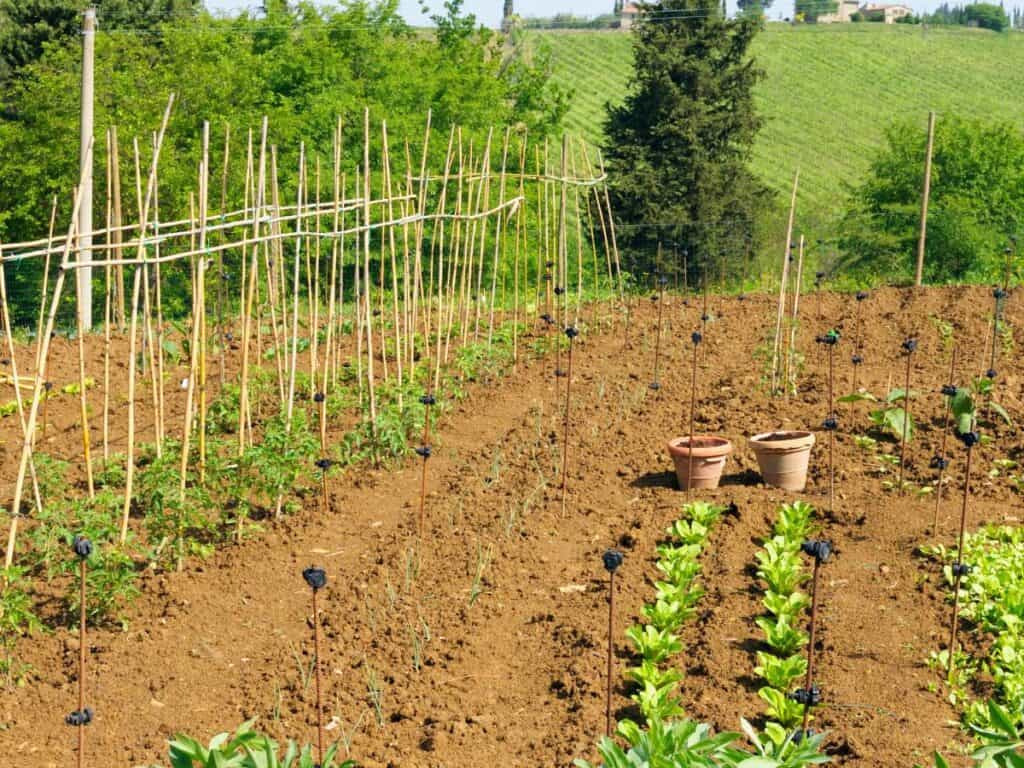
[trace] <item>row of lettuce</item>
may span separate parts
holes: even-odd
[[[617,732],[624,745],[606,736],[598,746],[604,768],[641,768],[695,766],[727,768],[794,768],[828,762],[829,758],[821,751],[823,735],[802,734],[779,722],[769,721],[761,731],[742,718],[742,732],[714,732],[710,725],[685,718],[679,691],[682,673],[674,659],[685,651],[681,631],[685,623],[694,618],[705,591],[700,583],[701,557],[712,531],[728,508],[700,501],[684,505],[681,517],[668,529],[668,541],[658,546],[656,567],[661,577],[655,583],[654,601],[642,607],[643,622],[626,630],[640,664],[627,670],[630,679],[638,685],[632,697],[643,719],[642,724],[626,718],[619,722]],[[801,578],[789,576],[786,585],[771,581],[764,602],[774,620],[770,625],[792,625],[807,602],[796,595]],[[784,646],[768,646],[785,661],[792,658],[803,644],[789,640]],[[810,508],[802,504],[786,518],[804,517],[809,525]],[[759,654],[760,667],[768,666],[775,673],[774,662]],[[576,760],[577,768],[596,768],[590,762]],[[768,565],[766,573],[782,575],[782,570]],[[761,694],[769,703],[774,697]],[[774,691],[770,684],[761,691]]]
[[[701,558],[711,533],[728,508],[698,500],[684,506],[680,518],[668,528],[666,541],[658,546],[653,600],[641,608],[642,623],[631,626],[626,633],[638,662],[626,673],[635,686],[632,699],[641,718],[619,720],[616,739],[604,737],[598,745],[599,765],[577,759],[577,768],[641,768],[697,766],[704,768],[796,768],[830,762],[823,746],[824,734],[800,728],[807,706],[810,721],[818,698],[807,701],[795,696],[807,674],[808,633],[804,629],[812,598],[803,587],[812,576],[800,550],[809,554],[810,536],[815,533],[814,508],[803,502],[783,503],[776,511],[771,533],[757,553],[757,576],[764,613],[755,620],[764,638],[755,670],[763,682],[757,693],[766,706],[762,730],[741,718],[741,732],[715,732],[710,725],[686,718],[680,690],[683,679],[684,626],[696,616],[705,591],[701,581]],[[978,768],[1020,768],[1024,766],[1022,722],[1024,715],[1024,530],[1005,526],[984,528],[966,539],[964,559],[973,565],[964,595],[962,618],[992,639],[988,655],[958,654],[951,686],[952,702],[965,706],[965,721],[975,742],[968,759]],[[992,678],[998,693],[992,700],[972,701],[969,695],[970,682],[982,671]],[[946,579],[951,583],[955,553],[937,546],[926,553],[945,562]],[[948,768],[949,762],[937,752],[930,759],[935,768]],[[945,666],[946,651],[933,655],[934,664]]]

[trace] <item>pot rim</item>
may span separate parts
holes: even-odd
[[[676,437],[667,442],[670,453],[685,456],[692,455],[696,458],[710,458],[730,455],[733,449],[733,445],[731,441],[719,435],[701,434],[693,434],[694,441],[701,440],[715,441],[713,445],[702,446],[698,445],[691,451],[688,446],[689,436]]]
[[[783,430],[779,429],[761,433],[749,437],[748,441],[752,449],[756,452],[780,452],[808,450],[815,444],[816,440],[814,433],[806,430]],[[770,439],[774,436],[782,436],[777,439]]]

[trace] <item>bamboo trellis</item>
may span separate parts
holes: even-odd
[[[238,456],[254,444],[253,368],[265,354],[269,330],[281,413],[291,429],[300,365],[308,366],[312,389],[323,398],[338,385],[347,338],[354,345],[360,407],[366,402],[369,425],[375,432],[381,383],[393,379],[400,409],[403,386],[414,383],[419,370],[436,392],[455,351],[466,344],[493,344],[496,325],[511,318],[513,364],[520,362],[522,322],[537,330],[545,291],[543,263],[557,254],[556,278],[565,293],[555,311],[564,325],[570,321],[570,289],[576,292],[573,322],[579,322],[585,263],[593,264],[593,283],[621,293],[622,279],[603,162],[597,175],[584,143],[563,139],[559,174],[552,174],[547,161],[530,174],[528,136],[513,129],[491,130],[482,149],[454,125],[450,130],[441,173],[430,172],[431,117],[428,113],[418,159],[408,143],[392,157],[386,123],[372,132],[369,110],[363,112],[361,156],[344,158],[340,117],[334,131],[326,195],[321,184],[321,159],[300,148],[293,203],[281,204],[281,170],[266,118],[246,142],[231,142],[232,128],[224,125],[223,157],[211,158],[209,123],[203,123],[196,184],[187,216],[160,216],[160,158],[174,101],[172,94],[152,143],[152,159],[144,176],[135,140],[135,221],[125,220],[116,129],[106,134],[106,223],[93,231],[91,264],[80,263],[77,245],[78,192],[64,238],[54,237],[55,199],[48,237],[0,246],[0,264],[36,260],[44,266],[33,367],[16,381],[22,447],[12,501],[5,565],[13,564],[26,480],[31,475],[36,510],[42,507],[33,461],[40,408],[45,398],[50,345],[63,303],[66,276],[85,266],[101,269],[104,280],[102,430],[90,430],[85,341],[90,329],[79,328],[78,345],[83,468],[92,490],[93,456],[111,459],[112,339],[128,334],[125,484],[120,536],[125,541],[133,499],[138,399],[151,390],[158,450],[163,436],[181,437],[180,493],[183,501],[189,480],[190,440],[196,438],[198,483],[205,482],[207,415],[210,383],[230,381],[239,389]],[[186,267],[190,288],[186,404],[179,431],[165,416],[166,279],[169,266]],[[237,300],[241,335],[238,368],[233,373],[224,358],[231,321],[223,316],[228,299]],[[245,159],[241,209],[227,210],[232,149]],[[230,255],[241,273],[236,289],[225,285],[225,261]],[[209,184],[221,166],[219,209],[211,207]],[[211,377],[207,358],[217,347],[219,376]],[[308,333],[308,362],[299,358],[299,341]],[[379,156],[371,152],[371,133],[381,138]],[[213,312],[207,294],[211,281],[217,284]],[[103,450],[92,449],[98,432]],[[31,382],[32,399],[21,395]],[[498,300],[512,294],[512,307]]]

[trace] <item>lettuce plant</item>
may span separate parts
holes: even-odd
[[[794,684],[805,676],[807,671],[807,661],[805,657],[798,654],[782,657],[760,651],[756,654],[758,665],[754,672],[766,680],[771,687],[784,692],[790,690]]]
[[[667,630],[658,630],[650,625],[635,625],[626,630],[626,635],[633,642],[637,652],[644,660],[659,663],[682,650],[682,644],[677,635]]]
[[[763,616],[755,619],[756,624],[760,627],[765,634],[768,645],[779,655],[788,656],[800,650],[809,640],[806,632],[793,626],[793,618],[785,616],[780,616],[772,618]]]
[[[771,591],[786,595],[791,593],[810,576],[803,571],[799,555],[799,541],[792,541],[781,536],[777,536],[765,543],[763,550],[756,554],[759,565],[757,572],[758,577],[765,581]]]

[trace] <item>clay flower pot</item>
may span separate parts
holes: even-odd
[[[756,456],[764,482],[768,485],[792,491],[802,491],[806,484],[808,466],[811,449],[815,442],[814,434],[807,431],[787,431],[781,430],[759,434],[749,438],[749,443]]]
[[[668,449],[673,460],[680,489],[685,490],[690,488],[703,489],[712,489],[718,486],[727,458],[733,447],[730,441],[722,437],[711,435],[693,435],[692,462],[689,436],[672,439],[668,444]],[[692,463],[692,478],[689,476]]]

